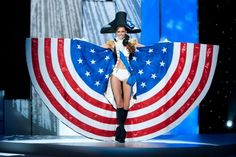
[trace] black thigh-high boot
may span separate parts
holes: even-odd
[[[117,108],[116,113],[117,111],[117,115],[118,125],[119,125],[116,130],[115,140],[121,143],[124,143],[125,141],[126,135],[126,131],[124,127],[124,124],[126,120],[127,116],[128,110],[124,110],[123,108]]]
[[[121,130],[121,141],[125,142],[126,135],[126,131],[124,127],[124,125],[123,125],[123,132]],[[122,120],[123,124],[126,123],[125,122],[127,118],[128,110],[123,109],[123,118],[122,116],[123,119]]]
[[[122,134],[124,134],[124,125],[123,121],[124,113],[124,109],[122,108],[117,108],[116,113],[117,117],[118,127],[116,129],[115,140],[121,143],[122,143],[124,142],[121,137],[122,137]]]

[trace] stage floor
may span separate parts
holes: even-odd
[[[135,157],[144,156],[148,157],[152,156],[159,157],[157,156],[166,157],[185,157],[183,156],[191,157],[189,156],[204,157],[210,156],[219,157],[236,157],[236,134],[204,134],[199,135],[166,135],[160,136],[154,139],[149,140],[140,142],[127,142],[122,144],[114,141],[107,142],[90,139],[80,136],[27,136],[23,135],[11,136],[0,136],[0,156],[7,156],[11,155],[20,156],[34,157],[47,156],[65,156],[90,157],[94,156],[99,157],[126,157],[124,156]],[[9,153],[11,154],[4,154]]]

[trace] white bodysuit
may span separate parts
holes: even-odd
[[[130,75],[129,71],[127,69],[123,69],[122,67],[122,69],[117,67],[119,62],[120,62],[120,51],[123,52],[123,53],[127,59],[128,61],[129,59],[129,53],[126,47],[124,46],[123,45],[123,40],[121,40],[118,38],[116,38],[115,45],[117,57],[117,60],[114,68],[112,74],[113,75],[119,79],[120,81],[124,81],[128,79]]]

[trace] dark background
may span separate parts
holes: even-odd
[[[0,62],[0,90],[5,90],[5,99],[25,99],[30,97],[30,80],[27,67],[25,53],[25,38],[30,36],[30,0],[24,0],[18,1],[6,1],[2,2],[0,6],[1,28],[1,35]]]
[[[233,0],[199,0],[198,14],[199,20],[199,43],[216,44],[220,45],[220,49],[218,59],[216,70],[211,86],[206,96],[200,104],[199,119],[199,128],[200,133],[229,133],[236,132],[235,122],[236,124],[236,80],[234,67],[236,66],[235,54],[236,52],[236,39],[232,29],[235,29],[236,18],[234,15],[235,10],[234,7]],[[1,22],[1,36],[2,36],[0,52],[0,90],[5,90],[5,99],[26,99],[30,98],[30,80],[27,67],[25,53],[25,39],[30,36],[30,0],[25,0],[21,1],[5,1],[3,6],[2,4],[0,10]],[[226,127],[226,123],[228,119],[233,120],[234,124],[231,128]]]
[[[200,133],[221,133],[236,132],[236,82],[235,71],[234,69],[236,65],[235,53],[236,53],[236,37],[233,32],[235,28],[236,21],[235,10],[233,0],[217,0],[213,1],[209,0],[199,0],[199,42],[203,43],[216,44],[220,45],[220,48],[216,70],[210,89],[206,96],[200,105],[200,111],[199,115],[200,121]],[[234,121],[234,125],[231,129],[226,127],[226,123],[229,119]]]

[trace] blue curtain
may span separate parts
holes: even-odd
[[[141,42],[145,45],[149,45],[161,41],[166,40],[176,42],[176,41],[183,42],[189,42],[198,43],[198,33],[197,0],[142,0],[141,5],[141,15],[142,23]],[[199,129],[198,126],[198,115],[199,107],[196,107],[192,113],[179,125],[175,128],[168,133],[170,134],[197,134]]]

